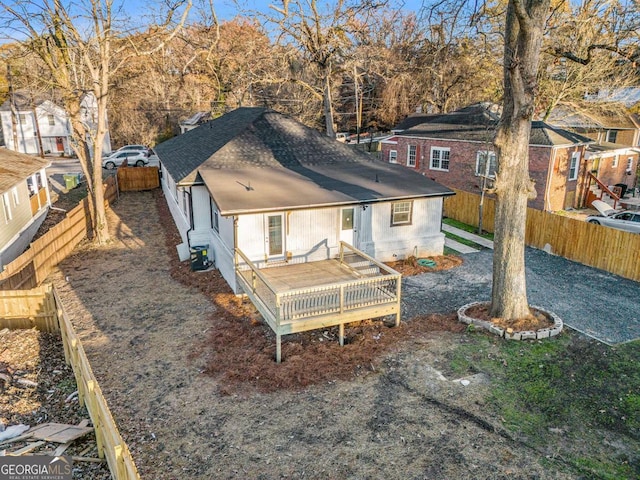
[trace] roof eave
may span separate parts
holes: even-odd
[[[286,206],[258,209],[224,210],[219,211],[222,216],[229,216],[255,214],[300,210],[310,210],[324,208],[328,208],[340,206],[359,205],[367,205],[376,203],[380,203],[413,199],[443,197],[455,195],[455,192],[449,190],[443,192],[424,194],[418,194],[392,197],[388,197],[377,199],[357,200],[304,205],[294,206]],[[213,200],[217,203],[215,198]]]

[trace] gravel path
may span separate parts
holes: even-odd
[[[553,311],[561,317],[567,326],[610,345],[627,342],[640,338],[640,283],[625,279],[618,276],[531,248],[527,248],[525,256],[529,302]],[[405,278],[403,282],[403,318],[409,318],[421,312],[448,313],[471,301],[489,300],[491,292],[492,266],[492,250],[484,250],[479,252],[463,255],[464,265],[454,269]]]

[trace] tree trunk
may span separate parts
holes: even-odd
[[[544,24],[549,8],[549,0],[510,0],[507,10],[505,33],[504,76],[504,96],[503,111],[495,141],[498,157],[498,167],[494,191],[496,199],[491,316],[509,319],[521,318],[530,314],[527,300],[524,256],[527,200],[535,196],[534,184],[529,176],[529,140],[537,82],[537,75]]]
[[[335,138],[334,120],[331,93],[331,66],[325,68],[324,73],[323,100],[323,108],[324,112],[326,133],[328,137]]]

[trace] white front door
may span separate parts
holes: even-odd
[[[355,221],[355,215],[356,211],[354,207],[350,207],[348,208],[342,208],[340,214],[340,240],[345,242],[355,247],[356,240],[355,235],[356,222]]]
[[[265,230],[267,234],[265,237],[265,249],[268,257],[280,257],[284,255],[284,229],[283,214],[274,214],[272,215],[265,215]]]

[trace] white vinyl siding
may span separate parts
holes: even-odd
[[[430,169],[434,170],[449,171],[450,152],[449,148],[436,147],[432,147],[431,150]]]

